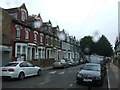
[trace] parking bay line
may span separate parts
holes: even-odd
[[[52,79],[41,83],[38,84],[41,85],[42,85],[47,83],[51,81],[52,81]]]
[[[108,86],[108,90],[110,90],[111,86],[110,87],[110,82],[108,72],[108,68],[107,70],[107,76]]]
[[[49,72],[49,74],[55,74],[57,72],[55,71],[51,71],[53,72]]]
[[[76,81],[74,81],[74,83],[69,85],[69,87],[72,87],[75,82],[76,84]]]
[[[59,72],[59,74],[64,74],[66,72],[62,71],[64,72]]]
[[[70,84],[69,87],[73,86],[73,84]]]

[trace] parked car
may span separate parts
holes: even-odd
[[[79,59],[75,58],[77,59],[73,58],[74,64],[75,65],[79,65]]]
[[[102,85],[104,76],[103,73],[102,69],[100,64],[90,63],[86,63],[81,70],[77,73],[76,78],[77,83],[80,84],[94,85],[96,85],[96,84],[100,86]]]
[[[35,66],[32,64],[26,61],[13,61],[15,62],[11,62],[7,64],[2,67],[2,77],[5,78],[17,78],[21,80],[28,76],[39,75],[41,75],[41,71],[42,71],[41,67]]]
[[[106,72],[106,62],[104,57],[102,56],[97,56],[93,55],[90,57],[90,61],[88,62],[93,63],[100,64],[104,72],[104,76]]]
[[[70,66],[74,66],[75,64],[73,60],[74,59],[71,59],[67,60],[68,65]]]
[[[86,63],[86,60],[84,58],[80,58],[80,64],[82,64]]]
[[[63,68],[68,67],[68,66],[67,62],[63,59],[59,60],[56,60],[53,64],[53,68]]]

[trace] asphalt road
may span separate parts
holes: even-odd
[[[2,88],[60,88],[69,89],[74,88],[72,89],[82,88],[82,90],[85,89],[91,89],[86,86],[82,85],[77,85],[76,80],[76,73],[81,69],[79,68],[83,65],[79,65],[77,66],[71,67],[63,69],[54,69],[43,71],[41,76],[36,76],[28,77],[23,80],[16,80],[18,79],[8,80],[2,81]],[[104,79],[104,83],[103,83],[102,87],[91,87],[92,90],[95,90],[99,88],[99,89],[103,88],[107,90],[108,85],[107,82],[107,74]]]

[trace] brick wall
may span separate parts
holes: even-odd
[[[11,17],[10,16],[6,11],[2,10],[2,44],[9,45],[11,45],[11,38],[10,40],[11,34]],[[0,44],[1,44],[1,43],[0,42]]]
[[[30,62],[34,65],[42,67],[51,66],[53,65],[54,59],[50,58],[52,59],[47,59],[35,60],[28,61]]]

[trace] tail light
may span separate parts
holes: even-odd
[[[8,71],[13,72],[15,71],[13,70],[15,69],[11,68],[9,69],[8,70]]]
[[[60,62],[59,64],[64,64]]]

